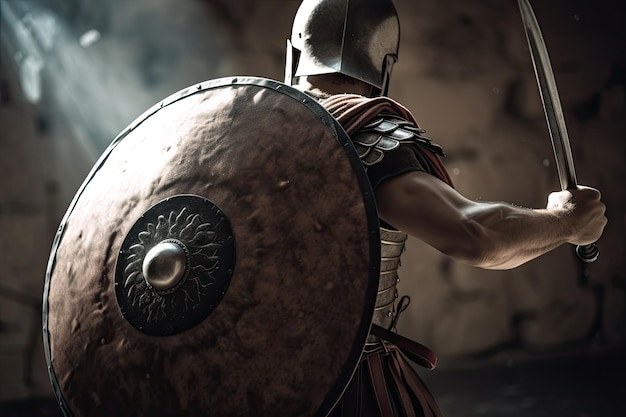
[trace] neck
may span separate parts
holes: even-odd
[[[331,73],[333,74],[325,74],[302,77],[296,82],[298,86],[305,91],[318,91],[322,94],[332,95],[339,94],[356,94],[368,97],[372,97],[373,87],[367,83],[341,74]]]

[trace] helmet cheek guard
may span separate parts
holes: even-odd
[[[343,74],[370,84],[382,95],[386,95],[390,76],[393,65],[397,60],[400,34],[399,21],[395,7],[390,0],[304,0],[295,15],[291,37],[287,43],[287,54],[285,74],[285,83],[291,85],[295,84],[298,77],[334,73]]]

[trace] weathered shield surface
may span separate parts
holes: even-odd
[[[86,179],[62,221],[52,249],[44,292],[44,343],[53,386],[64,414],[82,416],[325,416],[340,395],[355,368],[369,328],[377,286],[380,250],[376,210],[367,179],[349,139],[328,113],[308,97],[286,85],[261,78],[230,78],[210,81],[175,94],[142,115],[112,143]]]

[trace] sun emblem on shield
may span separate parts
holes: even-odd
[[[201,197],[189,195],[182,195],[169,198],[148,209],[136,222],[126,236],[119,254],[116,269],[116,296],[123,315],[138,330],[150,335],[167,335],[177,333],[197,324],[208,316],[222,299],[230,282],[233,271],[235,257],[233,235],[228,221],[221,210],[210,201]]]

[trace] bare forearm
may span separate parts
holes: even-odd
[[[468,263],[484,268],[493,269],[508,269],[516,267],[549,251],[569,241],[572,237],[563,219],[568,214],[562,210],[530,209],[499,203],[475,203],[463,209],[462,213],[467,223],[468,234],[463,238],[469,239],[474,247],[469,256],[451,251],[450,255]]]
[[[390,179],[379,187],[376,194],[380,217],[390,224],[427,243],[455,259],[479,267],[493,269],[509,269],[535,258],[567,242],[581,245],[595,242],[600,236],[606,224],[605,209],[598,191],[587,187],[550,194],[547,207],[543,209],[528,209],[502,203],[480,203],[469,200],[446,184],[425,173],[413,172]]]

